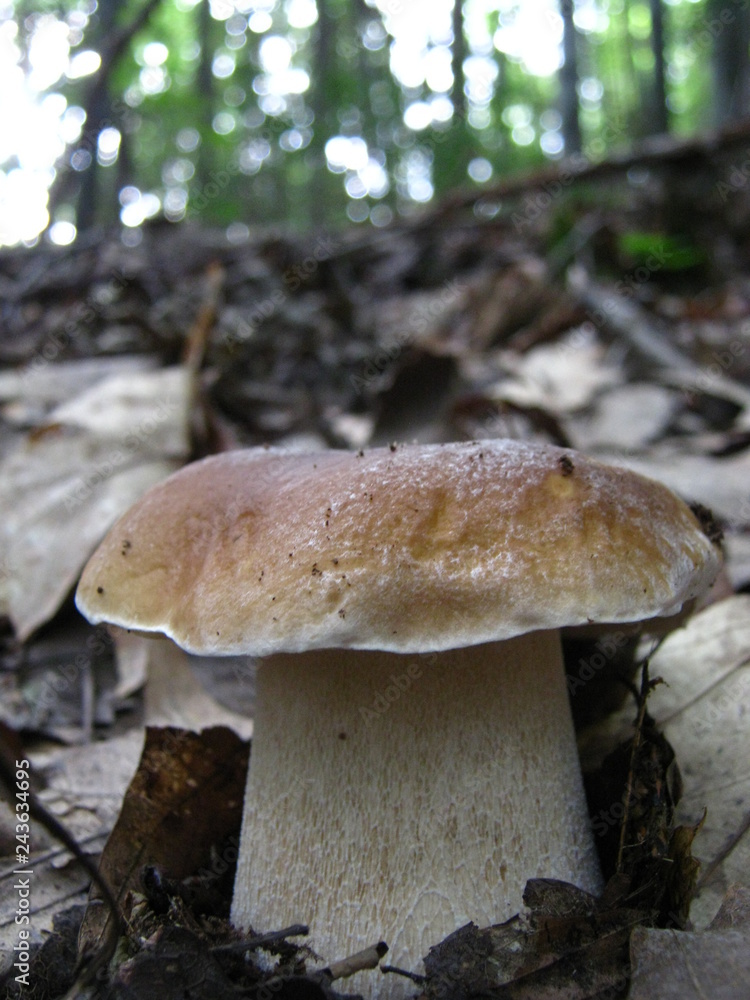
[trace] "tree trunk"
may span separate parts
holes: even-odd
[[[560,9],[563,22],[563,50],[564,62],[559,72],[560,92],[560,107],[562,119],[562,131],[566,155],[581,151],[582,143],[578,111],[579,111],[577,90],[578,74],[576,44],[576,31],[573,19],[573,0],[561,0]]]
[[[439,140],[433,145],[433,185],[437,195],[442,195],[466,183],[468,164],[473,155],[473,138],[467,119],[467,107],[463,66],[466,56],[466,43],[463,28],[463,12],[461,0],[455,0],[452,15],[452,65],[453,81],[451,95],[454,111],[449,130],[434,134]]]
[[[651,43],[654,59],[653,88],[651,98],[651,134],[665,134],[668,130],[668,124],[665,67],[663,9],[661,0],[650,0],[651,24],[652,24]]]
[[[317,0],[318,18],[313,50],[311,106],[314,114],[313,133],[310,149],[313,173],[310,203],[310,217],[313,225],[320,226],[328,216],[328,207],[330,186],[325,153],[325,143],[336,133],[336,105],[335,92],[330,85],[333,75],[336,52],[336,20],[331,9],[331,0]]]
[[[212,72],[212,64],[213,56],[211,43],[212,23],[209,3],[204,1],[196,10],[198,38],[200,43],[200,57],[196,73],[195,84],[197,91],[199,114],[198,126],[201,134],[201,140],[196,159],[195,189],[198,193],[205,192],[212,166],[211,145],[210,139],[213,125],[214,91],[214,80]]]
[[[465,79],[463,67],[466,56],[466,46],[463,28],[463,12],[461,0],[455,0],[452,15],[452,30],[453,36],[452,59],[453,86],[451,95],[456,117],[462,120],[466,118],[467,110],[465,90]]]
[[[715,125],[719,126],[734,118],[745,116],[750,108],[750,68],[748,64],[748,48],[750,44],[750,11],[738,3],[727,6],[725,0],[707,0],[706,15],[714,38],[713,59],[713,79],[714,83],[713,106],[713,120]]]

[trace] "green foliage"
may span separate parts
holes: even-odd
[[[105,53],[113,33],[140,24],[122,51],[99,71],[108,103],[89,107],[93,77],[60,80],[50,88],[89,112],[86,128],[90,145],[105,124],[115,124],[122,136],[119,156],[83,172],[53,192],[52,215],[71,208],[88,187],[115,201],[122,187],[156,194],[167,217],[176,220],[188,214],[211,223],[285,221],[298,226],[364,220],[377,208],[381,221],[459,186],[468,187],[549,162],[563,152],[557,108],[560,96],[555,64],[528,69],[538,38],[500,44],[501,31],[515,24],[529,5],[509,0],[489,0],[478,13],[477,4],[464,3],[465,98],[449,83],[424,74],[418,84],[393,73],[391,53],[406,31],[393,12],[411,4],[390,5],[381,0],[299,0],[270,0],[256,4],[233,0],[161,0],[144,23],[137,22],[149,0],[54,3],[50,0],[23,0],[0,14],[18,25],[18,46],[27,51],[44,17],[71,24],[71,56],[90,47]],[[576,4],[580,123],[584,152],[594,160],[627,146],[647,129],[646,107],[653,80],[650,9],[646,0],[599,0]],[[714,24],[711,0],[672,0],[663,6],[670,128],[684,134],[706,124],[711,118],[711,61],[716,38],[740,21],[741,3],[728,2],[725,26]],[[413,61],[451,59],[450,23],[441,26],[425,15],[423,50],[414,49]],[[339,165],[326,154],[326,142],[335,138],[364,141]],[[675,258],[689,266],[695,249],[683,246]],[[538,19],[540,40],[553,15],[541,12]],[[113,212],[99,201],[95,213],[104,220]],[[95,171],[109,175],[106,184],[92,177]],[[632,242],[622,249],[638,255]]]
[[[687,270],[705,263],[706,255],[704,251],[686,238],[661,232],[643,232],[631,231],[618,235],[618,248],[621,254],[636,264],[647,264],[648,260],[659,259],[661,269],[675,272]]]

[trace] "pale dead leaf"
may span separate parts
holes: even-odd
[[[50,413],[46,423],[31,434],[0,463],[0,613],[10,617],[19,639],[23,640],[52,616],[71,588],[91,552],[108,528],[144,491],[183,464],[189,452],[188,426],[194,379],[186,368],[171,369],[114,376],[92,387],[74,401],[64,403]]]
[[[631,936],[632,981],[627,1000],[746,1000],[750,994],[750,929],[726,929],[718,931],[689,932],[636,927]]]
[[[622,376],[618,369],[606,360],[604,347],[580,329],[551,345],[541,345],[521,355],[503,354],[503,360],[511,375],[490,388],[487,393],[492,399],[508,401],[520,406],[537,406],[556,414],[569,413],[589,405],[599,392],[622,381]]]
[[[750,832],[746,831],[750,809],[750,613],[750,596],[738,595],[705,609],[665,642],[652,661],[652,673],[668,680],[671,688],[654,691],[653,711],[657,720],[664,720],[664,731],[675,750],[685,783],[685,792],[678,809],[677,822],[696,822],[707,809],[707,817],[694,846],[694,853],[703,862],[705,880],[708,866],[717,865],[708,882],[698,882],[701,888],[691,910],[691,917],[700,927],[713,917],[730,883],[743,880],[750,869]],[[716,862],[732,844],[727,856]]]
[[[725,540],[726,560],[726,567],[732,586],[736,589],[747,586],[750,581],[750,532],[726,532]]]
[[[606,451],[596,455],[597,459],[626,467],[663,483],[685,499],[699,501],[732,526],[750,526],[750,497],[747,492],[750,481],[750,448],[722,458],[678,451],[674,444],[665,443],[654,447],[647,454],[631,455]]]
[[[47,783],[39,798],[66,826],[87,853],[99,853],[116,821],[125,791],[137,767],[143,742],[143,731],[139,731],[83,747],[69,748],[56,747],[33,753],[33,766]],[[90,879],[64,848],[53,840],[48,833],[32,822],[31,858],[28,868],[32,873],[31,924],[32,941],[43,941],[42,932],[51,930],[53,917],[73,904],[85,902]],[[12,887],[17,878],[13,873],[18,867],[11,858],[0,859],[0,966],[4,955],[18,943],[18,926],[14,921],[19,896]]]
[[[119,375],[132,376],[136,373],[153,369],[156,364],[154,359],[144,356],[83,359],[51,363],[43,360],[41,364],[32,364],[20,369],[0,370],[0,402],[4,420],[26,426],[40,422],[51,408],[80,395],[104,379]]]
[[[63,869],[54,868],[49,861],[49,855],[33,860],[33,899],[29,913],[30,919],[30,943],[43,943],[45,932],[51,930],[54,916],[75,904],[85,903],[90,877],[77,865],[69,865]],[[19,928],[15,921],[18,904],[18,893],[12,888],[19,876],[13,873],[16,867],[13,862],[0,860],[0,970],[13,962],[9,959],[19,942]],[[102,836],[98,841],[83,845],[85,849],[101,850],[106,836]]]
[[[750,753],[750,595],[736,595],[705,608],[667,638],[650,660],[650,674],[667,682],[656,687],[648,699],[649,710],[673,748],[684,780],[684,793],[676,813],[677,824],[695,824],[707,810],[706,819],[694,843],[692,852],[702,861],[704,882],[699,882],[700,891],[690,911],[692,922],[704,928],[714,916],[730,883],[745,881],[750,864]],[[607,720],[606,726],[613,742],[627,735],[633,716],[632,704]]]
[[[675,393],[661,386],[647,383],[636,383],[614,388],[600,396],[596,401],[591,416],[567,419],[566,425],[573,447],[584,450],[612,447],[627,451],[639,449],[661,436],[667,426],[675,406]]]
[[[750,993],[750,931],[728,931],[695,933],[644,928],[634,929],[631,941],[631,951],[633,958],[633,979],[627,1000],[746,1000]]]
[[[703,610],[687,622],[686,626],[672,633],[653,657],[651,663],[651,676],[662,676],[669,683],[657,687],[649,697],[649,710],[660,722],[672,724],[680,714],[695,709],[695,702],[702,701],[700,717],[703,721],[703,728],[708,728],[721,716],[715,705],[726,698],[725,684],[732,685],[743,677],[743,667],[750,659],[750,595],[735,595]],[[743,695],[741,682],[736,693]],[[750,683],[745,693],[750,694]]]
[[[43,805],[60,820],[77,839],[84,840],[111,829],[118,815],[124,793],[136,769],[143,744],[143,731],[139,729],[123,735],[73,748],[56,748],[35,753],[33,760],[34,767],[44,778],[46,784],[38,796]]]
[[[224,726],[231,729],[245,740],[252,736],[253,720],[225,708],[206,692],[191,670],[187,654],[169,639],[137,637],[146,648],[145,722],[147,726],[170,726],[197,731],[216,726]]]

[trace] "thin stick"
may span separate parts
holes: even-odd
[[[380,959],[388,952],[388,945],[382,941],[375,945],[354,954],[342,960],[333,963],[320,973],[332,981],[349,977],[358,972],[375,968],[379,965]]]
[[[642,730],[646,712],[646,705],[650,684],[648,676],[648,658],[643,666],[640,692],[638,696],[639,709],[636,724],[625,791],[624,813],[621,825],[616,866],[616,873],[620,874],[623,869],[623,856],[631,803],[633,799],[633,791],[636,756],[641,742]]]
[[[92,954],[80,973],[76,986],[80,988],[94,982],[99,971],[107,965],[115,950],[124,923],[116,900],[112,891],[89,856],[82,851],[74,837],[60,821],[43,806],[33,791],[29,788],[27,802],[29,814],[70,851],[100,891],[103,901],[109,910],[112,919],[108,921],[106,934],[98,950]],[[0,779],[7,787],[12,796],[15,791],[15,767],[5,747],[0,744]]]
[[[393,973],[409,979],[418,985],[422,985],[427,981],[427,977],[393,966],[387,965],[385,966],[381,966],[381,971],[384,973]]]
[[[295,936],[306,936],[309,932],[309,926],[302,924],[295,924],[285,928],[253,937],[226,944],[214,946],[209,949],[212,953],[227,953],[248,951]]]

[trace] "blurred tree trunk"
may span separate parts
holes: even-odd
[[[339,105],[335,82],[334,64],[337,57],[336,48],[336,21],[332,7],[332,0],[317,0],[318,18],[312,56],[312,70],[311,105],[314,115],[312,140],[309,147],[313,173],[309,204],[310,221],[316,226],[321,226],[329,215],[330,193],[330,178],[325,153],[325,144],[337,131],[336,111]]]
[[[212,139],[214,104],[214,80],[212,71],[213,51],[211,40],[213,21],[210,14],[210,4],[205,0],[196,7],[196,29],[200,47],[200,56],[196,74],[197,100],[199,120],[196,122],[201,138],[196,160],[195,187],[199,193],[206,191],[213,162],[211,137]]]
[[[466,58],[466,45],[463,27],[463,9],[462,0],[454,0],[452,16],[452,32],[453,36],[452,57],[452,63],[453,83],[451,96],[455,115],[462,120],[466,120],[467,108],[465,89],[464,62]]]
[[[78,191],[76,209],[76,225],[79,232],[90,230],[97,223],[105,224],[113,221],[111,216],[115,206],[110,205],[108,214],[100,207],[104,201],[101,197],[101,169],[97,156],[98,137],[103,129],[112,123],[112,107],[109,84],[109,69],[103,63],[100,72],[85,101],[86,120],[83,133],[72,156],[77,156],[78,165],[87,162],[83,169],[77,168]],[[107,42],[114,32],[118,7],[117,0],[101,0],[97,8],[96,33],[92,40],[94,49],[102,54]],[[59,193],[53,190],[50,201],[57,207],[58,196],[64,197],[62,188]]]
[[[454,110],[449,128],[435,132],[435,143],[433,147],[433,183],[436,194],[441,195],[466,183],[468,164],[474,154],[474,143],[467,117],[467,103],[465,91],[465,78],[463,66],[466,58],[466,42],[463,27],[463,15],[462,0],[455,0],[452,15],[452,67],[453,79],[451,98]]]
[[[742,117],[750,112],[750,68],[748,64],[748,49],[750,45],[750,10],[741,3],[727,4],[726,0],[707,0],[706,11],[708,26],[714,38],[712,65],[714,86],[713,103],[713,121],[717,127],[733,118]]]
[[[651,26],[651,45],[654,59],[653,88],[650,101],[650,134],[661,134],[668,132],[668,122],[664,46],[664,32],[663,9],[661,0],[650,0]]]
[[[576,45],[577,33],[573,19],[574,7],[573,0],[561,0],[560,11],[563,22],[563,53],[564,61],[559,72],[560,96],[560,109],[562,120],[562,133],[565,145],[565,154],[569,154],[581,151],[582,145],[579,117],[579,108],[577,88],[578,80],[577,49]]]
[[[97,73],[92,77],[80,102],[86,113],[85,125],[81,135],[67,156],[64,164],[58,166],[57,175],[49,194],[50,222],[54,221],[54,210],[69,198],[76,201],[76,227],[81,233],[97,224],[108,224],[116,219],[117,203],[113,196],[102,200],[100,186],[101,169],[97,159],[98,136],[107,127],[118,127],[122,136],[122,155],[127,156],[127,137],[123,131],[119,120],[123,102],[118,97],[116,114],[110,91],[110,80],[123,54],[132,40],[147,22],[162,0],[146,0],[128,24],[117,28],[116,21],[120,5],[117,0],[100,0],[91,36],[90,46],[101,54],[101,65]],[[116,171],[111,171],[109,175],[113,189],[122,185],[123,171],[121,163]],[[71,172],[70,165],[76,161],[84,165]]]

